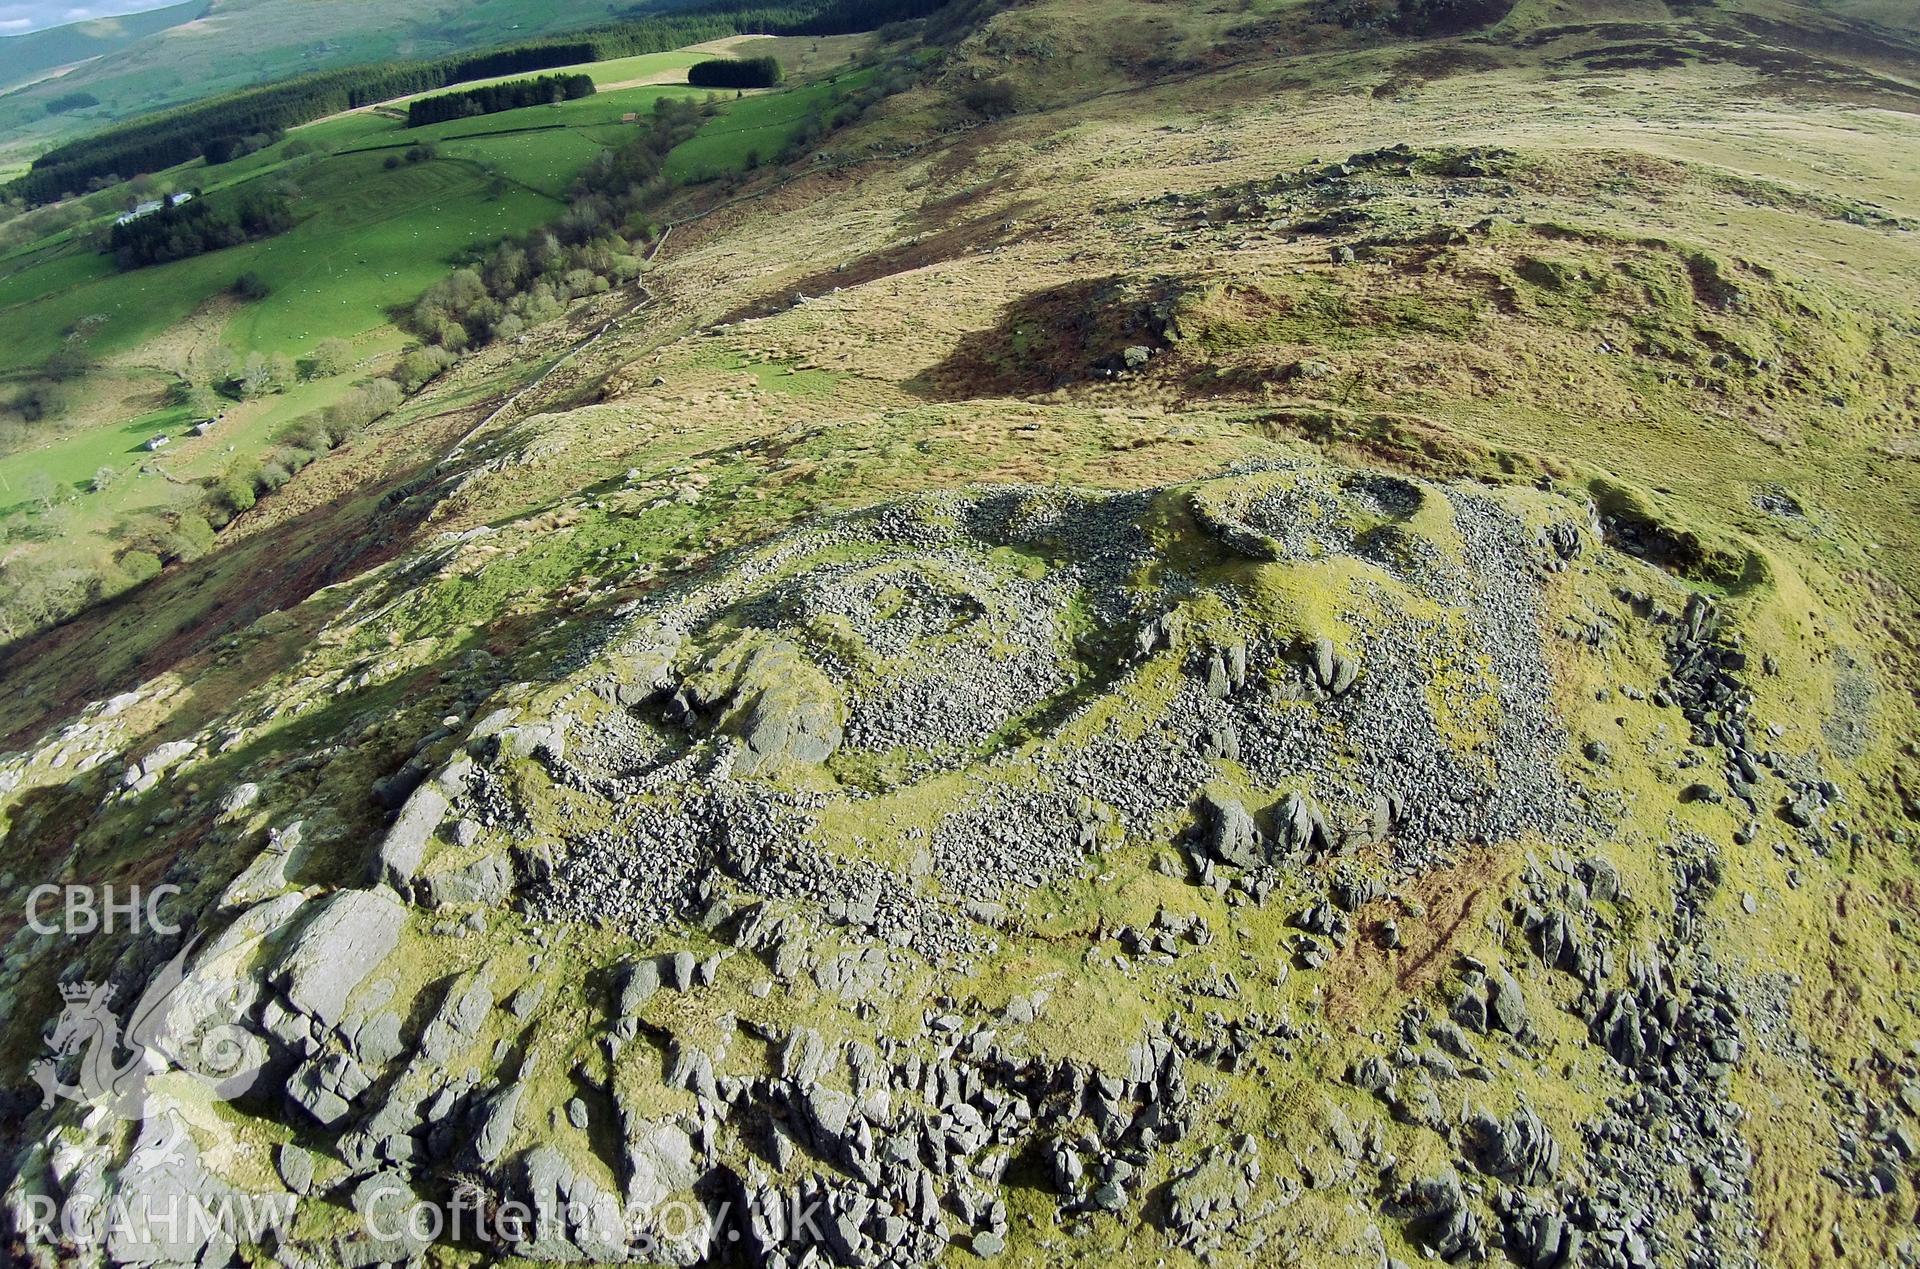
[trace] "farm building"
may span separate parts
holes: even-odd
[[[116,218],[116,225],[124,225],[158,212],[164,208],[176,206],[192,201],[195,195],[190,191],[169,195],[163,199],[143,201],[130,211]]]

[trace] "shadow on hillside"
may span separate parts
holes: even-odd
[[[382,782],[402,770],[424,771],[459,742],[445,728],[419,736],[406,722],[425,728],[450,711],[468,712],[495,692],[514,666],[507,659],[474,658],[489,636],[478,630],[430,662],[412,667],[388,681],[334,697],[306,714],[141,792],[115,794],[120,771],[106,762],[23,792],[11,808],[7,875],[0,877],[0,941],[11,940],[28,920],[27,898],[35,886],[78,884],[100,896],[150,894],[162,883],[180,887],[161,912],[183,919],[177,932],[129,928],[124,916],[118,926],[63,939],[23,970],[11,1013],[22,1022],[0,1038],[0,1068],[16,1074],[0,1084],[0,1149],[14,1149],[44,1132],[50,1121],[21,1075],[44,1049],[39,1023],[60,1013],[59,983],[82,979],[115,984],[123,1004],[138,999],[140,987],[182,941],[206,936],[220,897],[268,845],[264,830],[220,809],[225,794],[248,780],[277,790],[277,804],[322,786],[331,791],[311,848],[288,878],[296,885],[350,883],[367,870],[369,842],[377,841],[399,798],[377,796]],[[549,652],[572,636],[564,631],[526,631],[528,646]],[[359,727],[371,711],[404,724],[365,734]],[[137,753],[187,730],[175,724],[142,743]],[[42,899],[40,917],[58,923],[60,899]],[[358,733],[350,746],[334,743]]]
[[[993,326],[962,336],[948,356],[905,385],[912,392],[932,401],[957,401],[993,396],[1026,396],[1139,371],[1168,346],[1167,330],[1171,317],[1172,284],[1163,279],[1114,275],[1050,287],[1024,295],[1006,305]]]
[[[333,475],[352,483],[330,501],[232,545],[223,544],[196,561],[173,565],[147,583],[104,602],[61,625],[0,647],[0,679],[14,689],[12,708],[0,736],[0,746],[15,746],[71,719],[86,703],[122,692],[169,671],[186,669],[224,636],[245,629],[266,614],[290,608],[323,587],[386,560],[405,546],[426,507],[383,497],[389,487],[406,488],[429,472],[438,458],[422,458],[389,483],[378,470],[344,467]],[[249,666],[256,682],[279,666]],[[280,647],[281,660],[298,655],[299,647]]]

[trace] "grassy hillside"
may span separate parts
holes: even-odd
[[[120,50],[142,39],[206,15],[210,0],[189,0],[185,2],[141,12],[49,28],[24,34],[0,37],[0,92],[15,89],[47,74]]]
[[[293,1259],[623,1258],[651,1235],[583,1217],[655,1188],[714,1218],[722,1256],[762,1256],[737,1198],[826,1193],[837,1215],[821,1263],[1132,1265],[1874,1267],[1920,1261],[1920,752],[1920,49],[1896,31],[1841,26],[1831,5],[1520,2],[1466,31],[1455,5],[1042,1],[936,16],[876,70],[717,103],[637,215],[673,227],[646,264],[644,308],[603,296],[484,344],[235,521],[211,550],[4,654],[12,751],[0,759],[15,912],[32,881],[180,883],[182,905],[235,950],[196,969],[240,998],[199,1020],[295,1038],[244,1099],[177,1072],[151,1090],[198,1151],[176,1167],[201,1191],[298,1192],[298,1221],[267,1254]],[[232,179],[300,185],[313,259],[243,247],[306,304],[211,302],[110,354],[129,373],[161,373],[168,342],[256,337],[289,349],[335,305],[371,313],[375,281],[320,273],[367,242],[394,271],[432,208],[511,206],[458,182],[486,162],[537,203],[613,122],[609,90],[561,127],[497,117],[434,130],[439,156],[407,167],[393,120],[372,111],[314,125],[324,156],[253,155]],[[19,933],[0,969],[0,1068],[28,1070],[74,976],[152,978],[171,944]],[[17,1082],[23,1111],[0,1155],[49,1194],[164,1194],[98,1112]],[[370,1246],[352,1208],[390,1179],[494,1206],[563,1189],[577,1209],[486,1248]],[[34,245],[5,292],[30,304],[97,287],[67,239]],[[462,320],[511,289],[493,255],[441,289]],[[904,88],[822,137],[845,92],[898,73]],[[370,365],[393,351],[379,324],[355,337]],[[169,422],[141,413],[103,445]]]
[[[83,316],[104,316],[91,346],[108,357],[136,346],[175,323],[244,272],[257,272],[274,290],[252,316],[246,347],[291,352],[331,335],[349,335],[384,321],[387,309],[406,302],[447,270],[446,261],[466,247],[530,228],[558,214],[566,186],[587,160],[621,135],[621,116],[647,110],[658,97],[692,90],[639,87],[556,107],[538,107],[409,131],[385,114],[363,113],[314,129],[331,153],[286,159],[285,152],[309,140],[308,130],[297,130],[285,147],[236,173],[217,172],[216,190],[232,190],[252,181],[288,180],[300,193],[301,224],[293,233],[204,257],[122,275],[106,257],[72,241],[67,248],[21,254],[14,269],[0,277],[0,303],[24,297],[0,311],[5,369],[20,370],[44,360]],[[423,143],[439,147],[441,159],[388,171],[384,160]],[[190,171],[168,174],[174,183],[191,182]]]
[[[140,346],[249,271],[264,277],[273,293],[250,309],[243,348],[294,353],[327,336],[354,334],[384,320],[386,311],[415,297],[464,247],[524,230],[554,216],[573,177],[589,159],[633,132],[628,116],[643,115],[663,96],[705,97],[695,90],[663,84],[603,91],[592,98],[411,129],[385,111],[361,111],[296,130],[280,146],[215,169],[196,164],[161,175],[165,187],[233,192],[255,181],[287,181],[298,191],[301,225],[292,233],[197,259],[123,274],[87,241],[98,223],[22,247],[0,262],[0,373],[20,372],[44,362],[82,318],[96,317],[89,347],[108,358]],[[675,156],[672,174],[682,180],[710,179],[741,168],[750,150],[772,159],[809,117],[870,77],[859,75],[772,95],[719,99],[723,116]],[[671,53],[587,66],[608,84],[655,79],[682,69],[702,55]],[[387,169],[386,161],[426,144],[440,156],[430,163]]]
[[[742,97],[727,104],[721,117],[704,127],[699,135],[675,150],[667,174],[679,181],[693,183],[712,179],[762,165],[781,156],[789,143],[806,128],[808,120],[831,112],[833,105],[846,95],[870,85],[875,73],[868,69],[788,90]]]
[[[353,0],[216,0],[203,18],[170,24],[116,47],[65,76],[0,96],[0,159],[28,154],[108,120],[124,118],[241,87],[268,82],[309,71],[392,58],[423,58],[603,22],[633,7],[608,0],[539,0],[530,4],[485,0],[478,4],[382,5]],[[46,114],[45,102],[76,90],[91,93],[102,103],[74,117]]]
[[[286,190],[297,222],[290,231],[249,244],[149,268],[121,271],[97,245],[118,204],[110,193],[95,197],[94,216],[0,256],[0,380],[18,400],[40,383],[50,357],[80,355],[94,368],[79,380],[52,384],[60,408],[42,421],[14,419],[0,462],[0,513],[8,516],[7,538],[44,568],[113,569],[109,561],[156,522],[190,510],[200,484],[258,465],[290,423],[340,400],[368,375],[392,365],[407,341],[395,320],[464,256],[553,221],[566,211],[575,177],[596,157],[638,137],[661,99],[707,100],[708,95],[669,82],[709,48],[594,65],[607,88],[591,98],[410,129],[392,108],[358,110],[296,130],[280,145],[212,169],[198,162],[157,177],[153,189],[195,189],[215,201],[268,187]],[[820,110],[866,81],[862,74],[838,85],[801,83],[789,94],[715,99],[716,116],[672,157],[667,176],[678,183],[704,181],[745,169],[753,145],[769,159],[817,120]],[[263,398],[235,400],[228,374],[248,358],[283,358],[299,375]],[[317,349],[340,340],[351,349],[350,365],[317,376],[310,368]],[[856,41],[768,41],[763,44],[817,60],[827,46],[850,52]],[[183,430],[205,412],[222,418],[212,435],[189,438]],[[233,290],[243,276],[264,295],[242,299]],[[173,442],[158,456],[143,448],[156,435]],[[745,133],[733,121],[739,111],[751,112]]]

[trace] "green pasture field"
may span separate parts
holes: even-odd
[[[101,318],[89,347],[100,356],[130,351],[181,320],[250,271],[265,280],[272,292],[238,316],[226,342],[248,351],[298,353],[323,338],[356,334],[386,321],[388,309],[413,297],[444,273],[446,258],[467,246],[533,227],[553,215],[557,202],[514,184],[492,199],[486,170],[467,160],[442,160],[385,171],[378,156],[342,157],[312,171],[303,187],[303,222],[275,238],[124,274],[98,253],[56,257],[0,284],[6,294],[32,297],[0,311],[0,369],[17,371],[45,361],[82,319]]]
[[[112,426],[75,433],[43,448],[0,458],[0,508],[7,508],[23,500],[26,479],[33,473],[46,473],[65,491],[82,492],[102,466],[112,467],[122,474],[148,456],[143,447],[148,438],[161,434],[176,435],[191,422],[185,407],[170,407]]]
[[[208,436],[192,437],[187,407],[128,409],[131,416],[78,430],[50,428],[48,441],[0,457],[0,512],[23,508],[39,475],[51,477],[72,510],[66,556],[98,559],[111,552],[116,523],[190,499],[194,483],[258,461],[287,422],[336,400],[408,343],[392,320],[464,252],[551,221],[563,210],[571,181],[597,154],[634,134],[661,97],[712,99],[722,112],[668,158],[668,174],[679,181],[705,180],[746,169],[751,153],[771,160],[806,123],[865,78],[843,74],[838,80],[769,93],[731,94],[666,83],[601,92],[590,98],[409,129],[391,107],[353,111],[295,129],[279,144],[215,168],[198,161],[155,175],[154,191],[196,190],[217,198],[262,181],[292,190],[297,224],[274,238],[155,267],[121,273],[98,245],[130,193],[91,197],[92,218],[0,255],[0,392],[31,374],[78,329],[91,356],[110,362],[130,402],[162,400],[182,340],[199,347],[214,339],[234,352],[305,357],[325,338],[349,338],[361,357],[355,370],[245,403],[222,402],[222,423]],[[705,56],[683,50],[582,67],[605,85],[682,69]],[[223,325],[192,334],[185,325],[249,272],[270,288],[263,300],[232,301]],[[90,487],[102,467],[118,475],[102,493]],[[407,151],[430,144],[434,158],[408,162]],[[173,441],[155,454],[143,448],[158,433]]]
[[[365,3],[361,0],[222,0],[209,21],[161,33],[132,47],[114,50],[67,75],[0,97],[0,161],[14,163],[45,147],[100,125],[248,86],[279,81],[304,72],[402,57],[430,57],[589,26],[613,17],[623,6],[610,0],[480,0],[452,7]],[[98,97],[102,105],[68,115],[47,115],[46,100],[82,88]]]
[[[839,75],[834,79],[777,92],[754,94],[723,100],[721,113],[670,154],[665,173],[675,181],[692,183],[747,169],[751,155],[770,162],[804,126],[811,113],[828,111],[842,96],[865,85],[875,72],[870,70]]]
[[[350,373],[330,378],[299,382],[274,395],[246,403],[223,403],[220,424],[206,437],[191,437],[187,431],[196,420],[187,406],[166,407],[120,423],[73,433],[42,447],[0,457],[0,513],[21,505],[29,476],[44,472],[67,494],[78,495],[87,521],[102,522],[164,505],[171,497],[160,481],[128,478],[134,470],[146,464],[183,481],[218,476],[230,466],[270,449],[278,430],[300,416],[335,403],[353,388],[357,375]],[[386,327],[355,340],[355,353],[378,360],[400,350],[405,340],[395,328]],[[103,493],[91,492],[92,477],[103,467],[113,468],[119,478]],[[149,438],[165,433],[172,442],[155,454],[144,449]]]
[[[602,89],[687,69],[716,55],[682,49],[516,73],[460,83],[448,88],[431,90],[381,104],[397,107],[414,100],[519,80],[558,75],[587,74]]]
[[[406,304],[446,273],[447,263],[461,251],[546,223],[562,210],[567,187],[585,163],[633,129],[621,116],[648,112],[657,97],[691,92],[670,86],[629,89],[555,106],[540,106],[412,130],[372,112],[333,119],[296,132],[290,139],[338,146],[336,153],[288,159],[285,144],[218,169],[218,182],[195,180],[205,165],[190,165],[165,174],[170,185],[224,191],[263,178],[282,178],[298,191],[296,228],[273,238],[125,274],[86,242],[93,229],[32,245],[0,265],[0,373],[17,373],[44,362],[83,319],[99,319],[89,347],[101,357],[132,351],[178,322],[251,271],[272,288],[266,299],[246,306],[229,327],[225,342],[238,350],[299,355],[324,338],[355,335],[387,323],[392,309]],[[388,159],[426,142],[438,147],[438,158],[388,169]]]

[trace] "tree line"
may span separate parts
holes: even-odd
[[[362,381],[337,404],[299,416],[276,432],[276,445],[262,457],[237,457],[226,472],[203,481],[198,500],[166,511],[141,513],[122,528],[122,550],[106,565],[50,565],[30,550],[0,562],[0,642],[54,625],[153,577],[168,563],[190,560],[212,548],[219,530],[312,461],[389,412],[454,363],[464,349],[516,337],[531,324],[560,317],[571,298],[600,293],[638,276],[644,266],[644,239],[658,232],[647,220],[647,210],[674,187],[665,174],[666,157],[709,117],[712,106],[662,98],[647,126],[632,141],[598,156],[575,182],[566,212],[551,226],[474,253],[452,275],[428,291],[402,322],[424,340],[381,376]],[[297,368],[288,357],[253,353],[237,359],[219,385],[222,394],[242,400],[287,389],[300,375],[329,376],[347,372],[354,358],[345,341],[326,340]],[[825,134],[856,119],[881,99],[910,85],[918,74],[914,61],[903,56],[882,66],[869,84],[836,97],[795,133],[781,158],[799,158]],[[25,530],[37,540],[59,540],[68,496],[49,480],[40,515]],[[878,7],[904,18],[942,7],[926,0],[865,0],[842,8],[871,15]],[[181,380],[181,403],[202,418],[217,411],[212,391]],[[81,330],[75,335],[73,374],[85,373]],[[115,478],[105,467],[94,479],[97,490]],[[15,525],[0,525],[0,537],[15,537]]]
[[[337,112],[469,81],[668,49],[737,33],[738,20],[718,15],[694,16],[677,15],[569,38],[554,38],[486,52],[424,61],[394,62],[308,74],[270,85],[238,91],[127,122],[47,151],[11,186],[27,203],[46,203],[85,190],[90,182],[153,172],[208,155],[209,148],[227,138],[271,134]]]
[[[52,98],[45,103],[45,109],[48,115],[57,115],[77,110],[91,108],[100,104],[99,98],[89,92],[79,91]]]
[[[313,73],[266,86],[242,90],[129,121],[46,151],[7,190],[23,202],[39,206],[103,184],[157,171],[203,157],[234,152],[230,139],[266,136],[333,113],[475,80],[663,51],[736,34],[837,34],[871,29],[886,22],[924,16],[940,7],[944,0],[802,0],[790,6],[745,7],[736,0],[723,0],[706,6],[482,52],[420,61],[392,62]]]
[[[783,71],[774,57],[756,57],[743,59],[720,58],[699,62],[688,70],[688,83],[696,87],[741,89],[775,87],[783,80]]]
[[[121,270],[131,270],[195,256],[277,234],[292,227],[294,219],[290,201],[283,190],[269,189],[244,193],[230,199],[197,198],[172,204],[112,227],[106,247]]]
[[[638,276],[642,267],[641,248],[628,231],[629,222],[670,186],[663,172],[669,152],[700,129],[713,108],[683,99],[659,98],[646,128],[623,145],[603,152],[575,179],[567,211],[553,224],[525,235],[508,238],[470,257],[449,276],[427,290],[407,316],[405,325],[434,348],[454,353],[517,337],[529,327],[559,317],[572,300],[607,291]]]
[[[407,126],[411,128],[538,105],[585,98],[594,95],[597,89],[591,76],[584,74],[546,76],[505,82],[453,93],[418,99],[409,104]]]
[[[434,349],[457,353],[516,338],[531,326],[560,317],[571,301],[606,292],[637,277],[643,268],[639,239],[647,232],[643,214],[674,186],[664,173],[669,154],[713,115],[714,106],[685,99],[659,98],[647,127],[634,139],[598,155],[576,179],[565,214],[545,228],[507,239],[476,255],[422,295],[402,323]],[[799,125],[782,153],[765,157],[788,161],[810,152],[827,133],[854,122],[879,101],[910,86],[917,74],[910,59],[898,58],[879,68],[868,85],[839,94]],[[750,156],[748,167],[758,167],[762,156]]]

